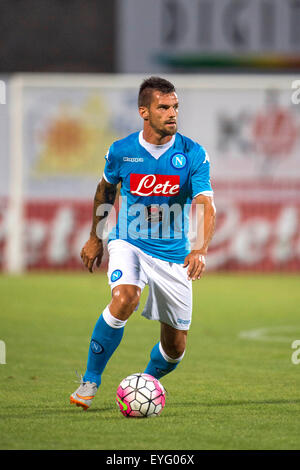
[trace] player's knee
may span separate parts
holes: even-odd
[[[138,304],[140,300],[140,294],[139,290],[133,288],[125,289],[123,288],[119,289],[116,287],[113,292],[112,302],[120,315],[130,315],[134,311]]]
[[[119,301],[120,309],[123,311],[127,311],[131,313],[134,311],[137,306],[139,302],[139,296],[137,295],[131,295],[124,294],[118,299]]]

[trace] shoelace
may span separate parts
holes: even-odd
[[[78,384],[79,383],[80,385],[84,385],[89,384],[89,386],[95,387],[97,385],[94,383],[92,383],[88,381],[87,382],[83,380],[83,376],[78,374],[77,370],[75,371],[78,379],[79,380],[73,381]]]
[[[83,385],[87,383],[83,380],[83,376],[78,374],[77,370],[75,371],[77,376],[78,380],[74,381],[76,383],[80,383],[78,384]]]

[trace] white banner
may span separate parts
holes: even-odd
[[[250,192],[270,189],[270,185],[287,183],[300,181],[300,104],[293,104],[292,76],[271,80],[267,77],[234,77],[225,75],[212,79],[204,75],[199,77],[189,77],[167,76],[177,87],[180,105],[179,131],[203,145],[210,156],[213,183],[227,183],[226,190],[243,191],[245,183],[251,183]],[[81,87],[68,80],[68,87],[64,87],[64,80],[54,86],[48,85],[45,76],[44,86],[25,84],[22,91],[22,149],[24,164],[24,189],[27,198],[49,198],[53,197],[92,198],[97,182],[102,176],[107,149],[114,141],[142,128],[143,123],[138,113],[137,102],[138,87],[143,77],[133,79],[134,87],[120,77],[117,86],[110,87],[101,83],[101,77],[97,87],[88,86],[83,77]]]
[[[212,161],[212,176],[215,181],[223,181],[239,183],[250,181],[256,184],[265,180],[281,183],[286,180],[299,180],[300,176],[300,105],[293,104],[291,100],[292,89],[282,90],[266,87],[262,89],[225,89],[191,90],[180,92],[181,103],[180,118],[182,132],[196,140],[206,147]]]
[[[97,183],[102,177],[105,161],[104,157],[112,142],[142,128],[137,109],[137,90],[117,89],[85,88],[83,81],[82,87],[59,87],[23,87],[23,127],[22,131],[23,141],[23,152],[25,164],[25,190],[28,198],[53,197],[89,198],[93,196]]]

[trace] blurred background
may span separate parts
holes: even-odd
[[[180,102],[179,131],[201,143],[210,155],[217,210],[217,229],[209,251],[207,269],[214,271],[300,271],[300,92],[300,27],[300,0],[188,0],[108,0],[0,0],[0,269],[14,273],[30,270],[82,270],[79,253],[90,231],[93,195],[104,168],[104,156],[112,142],[143,127],[137,111],[137,92],[141,81],[152,74],[163,75],[176,85]]]
[[[0,403],[0,449],[115,449],[118,435],[118,449],[300,449],[299,411],[300,331],[299,317],[300,223],[300,0],[0,0]],[[91,276],[81,264],[80,251],[89,236],[95,187],[102,177],[106,153],[112,142],[142,128],[137,106],[137,91],[143,79],[152,75],[162,75],[175,84],[180,102],[179,131],[204,145],[210,157],[212,182],[217,210],[217,227],[207,255],[207,275],[193,286],[193,321],[183,368],[162,380],[170,392],[159,430],[155,423],[138,424],[117,417],[113,393],[124,376],[143,370],[160,328],[158,322],[147,322],[140,316],[149,288],[144,289],[140,305],[107,369],[93,413],[87,417],[67,409],[76,371],[84,373],[92,329],[99,314],[111,299],[106,273],[107,250],[100,271]]]

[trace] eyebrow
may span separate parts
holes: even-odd
[[[178,107],[179,105],[179,103],[175,103],[174,105],[160,104],[159,103],[158,108],[168,108],[174,106],[174,107]]]

